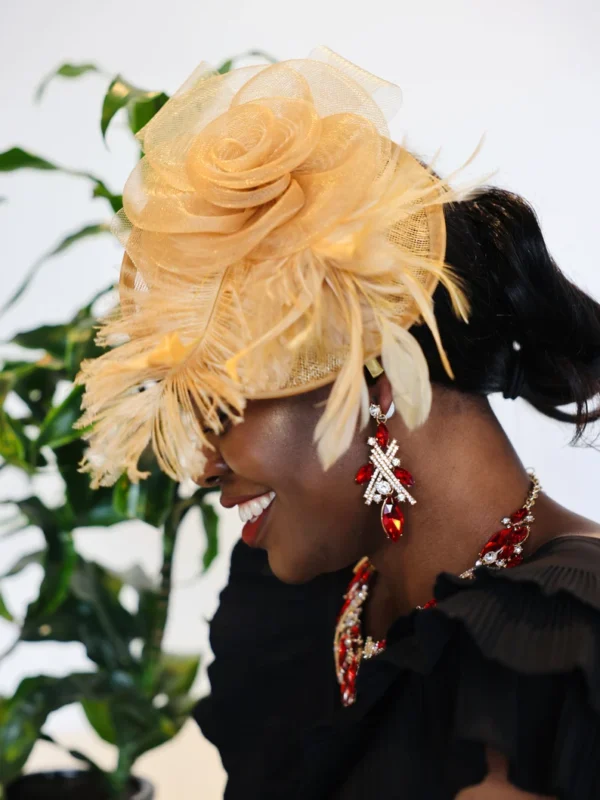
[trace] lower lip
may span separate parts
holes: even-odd
[[[272,501],[265,511],[262,512],[258,518],[254,522],[250,521],[246,522],[243,527],[241,536],[243,541],[248,545],[253,547],[258,546],[259,536],[264,527],[265,521],[268,516],[274,501]]]

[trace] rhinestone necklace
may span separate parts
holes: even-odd
[[[336,676],[340,686],[341,700],[344,706],[351,706],[356,701],[356,679],[362,659],[369,659],[385,651],[386,640],[374,640],[370,635],[363,639],[361,621],[363,609],[376,570],[365,556],[354,568],[354,575],[344,596],[344,602],[338,618],[334,638],[333,648]],[[523,506],[509,517],[501,519],[502,528],[490,537],[480,551],[474,566],[460,574],[460,578],[471,579],[476,567],[487,566],[496,569],[511,568],[519,565],[523,560],[523,546],[530,534],[531,525],[534,520],[531,510],[541,490],[541,485],[533,470],[528,470],[531,480],[531,485]],[[436,599],[431,599],[423,606],[417,606],[417,610],[425,610],[436,606]]]

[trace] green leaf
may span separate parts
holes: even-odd
[[[63,375],[61,362],[53,358],[46,357],[36,362],[9,362],[4,364],[4,369],[0,374],[0,401],[4,399],[9,390],[13,392],[28,406],[32,418],[28,422],[40,424],[47,414],[48,410],[51,406],[57,385]]]
[[[51,250],[38,259],[30,268],[25,277],[14,293],[9,298],[0,309],[0,315],[3,315],[8,310],[17,302],[27,289],[43,265],[47,260],[60,254],[67,250],[74,244],[84,239],[110,232],[110,226],[106,223],[95,223],[86,226],[66,236]]]
[[[73,78],[77,78],[88,73],[93,72],[99,73],[102,71],[94,64],[89,63],[79,64],[75,64],[65,63],[47,75],[39,85],[35,93],[35,101],[39,103],[49,83],[56,77]]]
[[[87,304],[80,309],[75,315],[71,321],[73,325],[92,318],[92,310],[95,304],[100,298],[113,291],[113,286],[111,285],[104,288],[99,291],[89,300]]]
[[[65,364],[67,376],[70,380],[74,380],[80,370],[81,364],[84,359],[90,359],[98,357],[103,353],[103,349],[96,344],[95,339],[96,335],[97,321],[90,316],[86,319],[82,319],[78,322],[70,326],[65,341]]]
[[[83,644],[89,658],[105,671],[124,670],[134,674],[139,668],[130,651],[130,642],[142,635],[142,623],[123,607],[118,599],[122,583],[99,565],[77,557],[76,566],[72,572],[66,598],[61,605],[50,613],[35,616],[28,613],[22,628],[21,641],[57,641],[64,642],[77,641]]]
[[[112,212],[116,212],[122,208],[122,195],[112,193],[101,179],[88,172],[67,168],[49,161],[42,157],[16,147],[0,153],[0,172],[8,172],[26,169],[33,169],[47,171],[55,171],[67,175],[86,178],[95,185],[91,196],[105,199],[109,202]],[[0,203],[8,201],[6,197],[0,197]]]
[[[65,341],[68,331],[68,325],[45,325],[37,328],[22,332],[14,336],[11,342],[27,349],[40,350],[44,350],[49,354],[57,359],[64,360]],[[47,366],[47,362],[44,360],[40,366]]]
[[[3,504],[10,504],[16,506],[26,519],[29,525],[39,526],[43,533],[50,536],[55,534],[58,530],[70,530],[69,526],[72,521],[68,511],[65,506],[61,506],[53,508],[49,508],[41,501],[39,497],[33,495],[25,499],[10,501],[3,501]]]
[[[101,117],[101,132],[104,139],[111,122],[119,110],[127,107],[130,129],[136,134],[157,112],[168,101],[168,96],[162,92],[143,90],[130,84],[118,74],[111,83],[104,98]]]
[[[233,65],[233,59],[230,58],[222,63],[217,70],[219,74],[226,74],[232,69]]]
[[[61,170],[61,168],[41,157],[28,152],[18,147],[0,153],[0,172],[9,172],[24,169],[50,170],[57,171]]]
[[[130,130],[135,134],[143,128],[165,104],[169,98],[167,94],[162,93],[145,93],[149,96],[144,96],[139,99],[133,99],[128,105],[128,118]]]
[[[142,520],[155,527],[162,526],[170,512],[175,494],[177,484],[160,470],[153,456],[147,453],[141,459],[141,469],[150,471],[150,476],[145,480],[137,484],[132,484],[124,474],[116,484],[114,490],[114,503],[116,511],[129,519],[136,518]]]
[[[201,659],[197,656],[182,656],[171,654],[163,653],[161,659],[161,672],[158,687],[158,693],[164,693],[171,698],[174,697],[186,696],[189,692],[194,682],[197,675]]]
[[[84,390],[83,386],[75,386],[60,405],[51,408],[41,426],[36,445],[40,447],[45,446],[56,449],[81,437],[82,432],[73,428],[74,423],[81,417],[81,402]]]
[[[34,470],[33,466],[27,462],[27,453],[29,441],[24,433],[18,420],[12,418],[2,409],[0,409],[0,457],[6,462],[14,466],[18,467],[31,474]]]
[[[110,227],[108,223],[102,222],[84,226],[84,227],[68,235],[60,241],[58,245],[43,257],[46,260],[63,252],[82,239],[110,232]]]
[[[23,679],[13,697],[0,699],[0,785],[6,785],[19,776],[49,714],[61,707],[98,693],[100,687],[106,683],[106,678],[99,673],[73,674],[63,678],[56,678],[45,676],[39,676]]]
[[[30,523],[36,525],[42,530],[46,543],[46,550],[44,560],[44,573],[37,599],[29,604],[22,632],[35,629],[45,622],[45,618],[57,611],[69,595],[70,585],[77,559],[67,517],[65,508],[51,509],[47,508],[38,497],[33,496],[15,503]]]
[[[138,516],[149,524],[160,528],[164,523],[171,509],[176,492],[177,484],[160,470],[156,468],[148,478],[140,484],[140,500],[138,504]]]
[[[113,506],[113,487],[101,487],[95,491],[91,488],[89,475],[78,471],[87,444],[79,438],[72,441],[62,446],[55,451],[58,469],[65,483],[67,503],[72,512],[74,519],[74,527],[85,527],[94,526],[107,527],[124,521],[129,518]]]
[[[116,213],[123,207],[123,200],[122,195],[112,193],[102,181],[98,181],[93,191],[93,198],[99,197],[107,199],[113,212]]]
[[[203,572],[206,572],[218,554],[218,526],[219,518],[212,505],[202,502],[200,506],[207,542],[207,546],[203,556]]]
[[[98,735],[105,741],[112,745],[117,744],[117,735],[112,717],[110,706],[106,700],[94,699],[89,698],[82,701],[82,706],[85,714],[88,720]]]
[[[71,534],[67,532],[60,532],[51,537],[46,533],[47,548],[44,561],[44,574],[37,599],[29,605],[24,625],[28,626],[41,624],[64,603],[69,593],[71,580],[77,560]]]
[[[14,619],[7,607],[1,593],[0,594],[0,617],[10,622],[14,622]]]

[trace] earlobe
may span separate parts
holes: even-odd
[[[383,371],[376,383],[377,395],[372,391],[371,403],[379,406],[388,420],[395,412],[395,407],[393,401],[393,394],[390,382]]]

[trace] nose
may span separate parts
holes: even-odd
[[[222,485],[224,479],[231,471],[227,464],[223,459],[217,446],[215,450],[205,449],[206,461],[203,472],[199,475],[193,478],[194,483],[203,488],[212,488]]]

